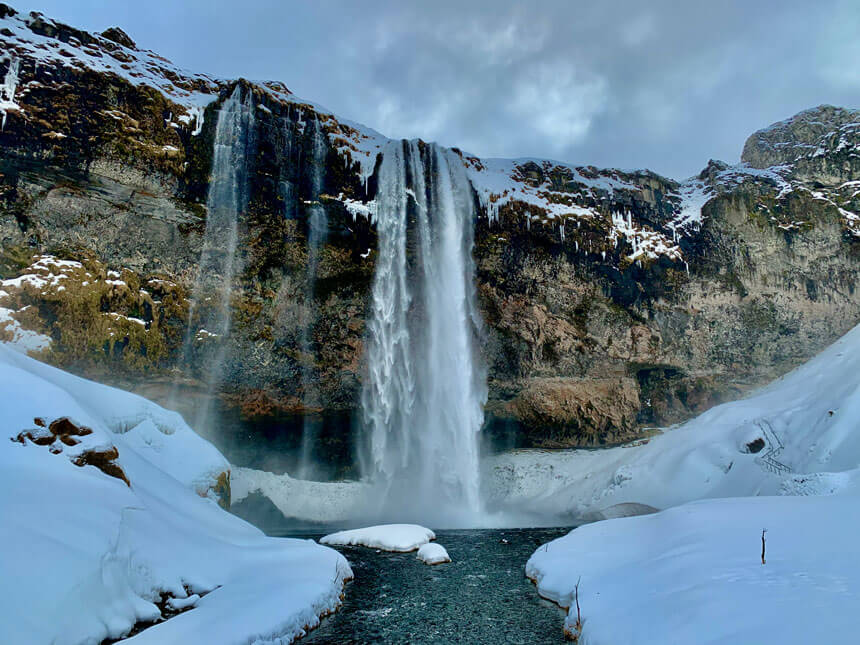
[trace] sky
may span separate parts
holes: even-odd
[[[220,77],[282,80],[295,94],[392,137],[422,138],[486,157],[537,157],[626,169],[647,168],[673,178],[696,175],[711,158],[737,163],[745,138],[757,129],[822,103],[860,108],[860,3],[855,0],[705,0],[531,0],[430,0],[291,0],[5,0],[19,11],[34,11],[93,32],[120,25],[142,48],[156,51],[182,67]]]

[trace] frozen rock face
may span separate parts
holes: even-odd
[[[220,80],[184,71],[136,45],[124,33],[89,34],[37,14],[23,15],[0,3],[0,76],[6,121],[0,139],[0,339],[9,340],[29,330],[45,339],[40,357],[91,377],[146,390],[147,396],[166,401],[177,367],[187,402],[206,390],[205,364],[182,365],[182,342],[190,334],[201,357],[216,330],[187,328],[191,293],[203,245],[218,111],[236,92],[254,109],[253,148],[246,161],[247,203],[237,220],[236,273],[231,280],[231,323],[218,398],[255,419],[278,413],[358,412],[366,373],[373,279],[379,262],[377,196],[386,137],[297,99],[283,84]],[[645,426],[677,422],[786,372],[850,329],[860,318],[857,284],[860,243],[860,161],[856,112],[824,105],[756,133],[747,141],[741,165],[710,162],[700,175],[680,183],[645,170],[630,172],[533,160],[485,160],[454,149],[473,192],[475,291],[483,332],[479,345],[489,391],[484,435],[516,445],[605,445],[637,438]],[[405,239],[408,263],[422,253],[417,233]],[[44,284],[17,279],[27,274],[46,277]],[[41,259],[78,262],[74,270]],[[420,229],[413,211],[408,230]]]
[[[795,165],[795,174],[804,174],[812,178],[817,175],[831,183],[850,180],[850,175],[855,174],[860,166],[860,159],[857,155],[858,137],[860,133],[860,111],[825,105],[821,105],[774,124],[751,135],[745,144],[741,159],[754,168],[767,168],[771,166]]]

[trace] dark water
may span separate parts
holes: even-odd
[[[519,529],[437,531],[437,542],[446,548],[453,562],[434,566],[424,565],[413,552],[404,554],[381,552],[364,547],[336,547],[350,562],[356,579],[347,584],[345,602],[339,612],[327,618],[299,643],[562,643],[565,611],[539,597],[534,586],[524,575],[525,563],[538,546],[567,533],[569,528]]]

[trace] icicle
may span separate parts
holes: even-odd
[[[0,131],[5,130],[5,126],[8,109],[21,109],[15,102],[15,94],[19,80],[20,59],[12,57],[10,61],[3,83],[0,87],[0,113],[2,113],[2,123],[0,123]]]

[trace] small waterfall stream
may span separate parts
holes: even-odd
[[[325,209],[320,202],[323,186],[326,151],[325,134],[318,119],[314,118],[310,123],[312,147],[309,161],[311,199],[307,209],[308,225],[308,252],[303,311],[306,317],[302,322],[300,342],[303,361],[301,370],[303,401],[304,408],[313,409],[321,407],[321,402],[314,379],[315,366],[310,363],[311,357],[315,356],[313,345],[313,328],[317,315],[314,297],[320,249],[325,242],[328,232],[328,220]],[[313,450],[319,435],[321,419],[305,412],[303,420],[302,444],[297,477],[301,479],[313,479],[315,474]]]
[[[379,173],[377,204],[378,257],[373,287],[367,354],[369,370],[362,397],[365,423],[368,429],[371,476],[385,484],[384,512],[424,519],[462,517],[480,512],[478,456],[478,434],[483,422],[483,406],[487,398],[486,373],[479,360],[476,342],[482,325],[475,301],[474,266],[472,258],[474,207],[472,191],[460,158],[442,147],[415,142],[392,142],[386,147]],[[416,252],[410,257],[410,238],[417,235]]]
[[[231,325],[231,302],[233,282],[238,270],[236,253],[239,230],[239,219],[248,202],[248,184],[247,169],[254,128],[254,108],[250,91],[242,101],[241,87],[237,85],[232,94],[219,109],[215,133],[212,168],[207,200],[207,217],[203,245],[189,309],[188,327],[184,343],[183,354],[186,364],[203,349],[207,397],[196,413],[194,428],[204,428],[208,418],[212,396],[223,376],[227,347],[226,341]]]

